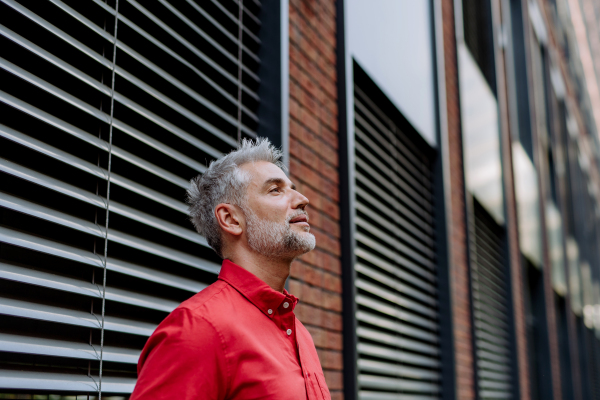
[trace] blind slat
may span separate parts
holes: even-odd
[[[98,329],[102,327],[99,315],[93,315],[87,312],[80,311],[59,307],[8,298],[0,297],[0,314],[46,321],[91,328]],[[105,316],[104,329],[117,332],[128,333],[134,335],[149,336],[155,329],[157,325],[122,318]]]
[[[377,373],[412,379],[432,380],[438,380],[441,378],[441,374],[437,372],[429,370],[399,365],[398,364],[379,361],[375,361],[366,359],[358,359],[358,366],[360,371]]]
[[[388,378],[384,377],[359,374],[359,382],[362,387],[379,389],[384,390],[397,390],[417,392],[437,392],[441,389],[439,385],[432,383],[419,382],[394,378]]]
[[[25,283],[32,285],[98,298],[102,298],[102,288],[94,284],[71,278],[48,273],[5,263],[0,263],[0,278],[13,281]],[[168,300],[132,292],[116,288],[106,287],[106,299],[122,303],[166,312],[170,312],[177,307],[179,303]]]
[[[0,242],[1,242],[66,259],[97,267],[103,267],[102,259],[96,254],[83,250],[46,239],[13,230],[0,226]],[[107,262],[107,268],[116,272],[188,291],[195,292],[202,290],[205,286],[198,282],[138,265],[129,262],[109,258]],[[214,263],[213,268],[221,268]]]
[[[98,392],[97,384],[98,380],[97,376],[89,377],[84,374],[69,374],[63,373],[37,372],[7,370],[0,370],[0,388],[6,389],[27,390],[59,391],[76,392]],[[131,393],[135,384],[135,379],[114,377],[103,377],[103,391],[111,393]]]
[[[100,356],[99,349],[95,348],[88,344],[82,344],[61,340],[0,333],[0,351],[29,354],[36,354],[48,356],[66,357],[93,360],[99,360]],[[132,364],[137,364],[140,352],[136,350],[126,349],[110,346],[104,346],[103,351],[103,358],[107,361]]]

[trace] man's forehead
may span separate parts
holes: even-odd
[[[245,169],[251,173],[252,179],[251,177],[252,184],[260,186],[278,180],[280,180],[289,185],[292,185],[292,183],[281,168],[272,163],[264,161],[249,163],[242,166],[242,169]]]

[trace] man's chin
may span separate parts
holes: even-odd
[[[308,232],[303,232],[298,235],[302,238],[298,241],[302,244],[297,248],[299,253],[296,257],[307,253],[311,251],[315,248],[316,244],[316,239],[314,235],[312,233]]]

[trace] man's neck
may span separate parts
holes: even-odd
[[[229,254],[227,258],[234,263],[242,267],[256,276],[276,291],[283,292],[286,280],[289,275],[291,264],[294,259],[279,259],[262,255],[250,249],[239,249],[235,253]]]

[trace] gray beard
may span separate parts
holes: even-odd
[[[262,255],[274,258],[280,258],[293,259],[314,249],[316,243],[316,239],[312,233],[307,232],[303,234],[292,230],[289,221],[300,214],[290,215],[283,224],[258,218],[251,210],[244,209],[246,220],[248,241],[248,245],[254,250]]]

